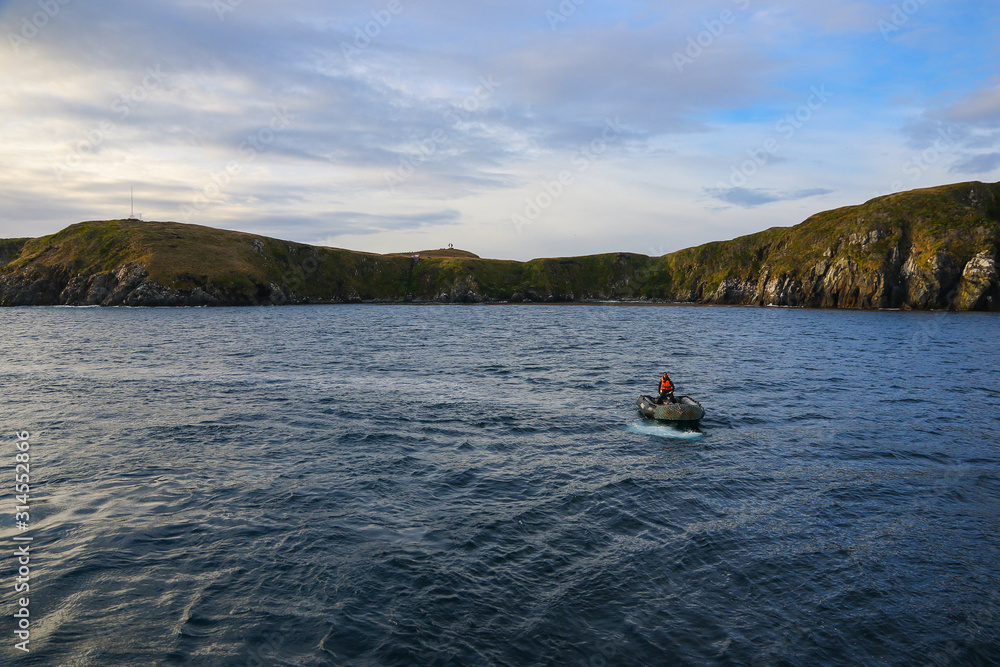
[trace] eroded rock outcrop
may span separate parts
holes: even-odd
[[[957,288],[957,293],[953,301],[955,307],[961,310],[995,310],[1000,302],[1000,290],[998,290],[998,273],[996,263],[996,252],[987,250],[979,253],[967,262],[963,269]]]

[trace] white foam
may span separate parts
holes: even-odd
[[[695,430],[685,430],[669,424],[661,424],[644,422],[642,423],[633,423],[626,426],[626,430],[633,433],[657,437],[667,439],[692,440],[698,440],[704,437],[704,434]]]

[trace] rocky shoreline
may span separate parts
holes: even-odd
[[[298,295],[287,285],[259,285],[253,294],[225,290],[210,284],[183,291],[152,280],[145,265],[130,262],[113,271],[87,275],[74,275],[61,279],[26,271],[0,276],[0,306],[124,306],[128,307],[201,306],[248,306],[361,303],[465,304],[488,303],[499,304],[614,303],[728,305],[872,309],[957,310],[996,310],[999,302],[996,256],[982,251],[960,267],[944,262],[927,272],[909,262],[885,274],[864,275],[848,262],[824,263],[810,268],[804,278],[784,274],[774,277],[766,270],[754,279],[724,278],[714,291],[688,291],[654,297],[631,293],[587,290],[579,294],[525,290],[506,295],[479,293],[474,275],[469,275],[433,297],[362,298],[357,293],[320,298]]]

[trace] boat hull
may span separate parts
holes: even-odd
[[[677,403],[658,404],[651,396],[643,396],[637,398],[637,405],[640,411],[645,417],[659,421],[678,422],[696,422],[703,418],[704,410],[698,402],[688,396],[682,396],[677,399]]]

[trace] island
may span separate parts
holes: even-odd
[[[197,225],[128,219],[76,223],[50,236],[0,240],[0,305],[203,306],[426,302],[447,303],[554,303],[602,301],[808,307],[818,308],[1000,311],[1000,286],[996,265],[1000,234],[1000,183],[969,182],[885,195],[861,204],[819,213],[792,227],[776,227],[728,241],[714,242],[657,257],[621,252],[575,257],[534,259],[526,262],[481,258],[468,251],[446,249],[384,255],[304,244]]]

